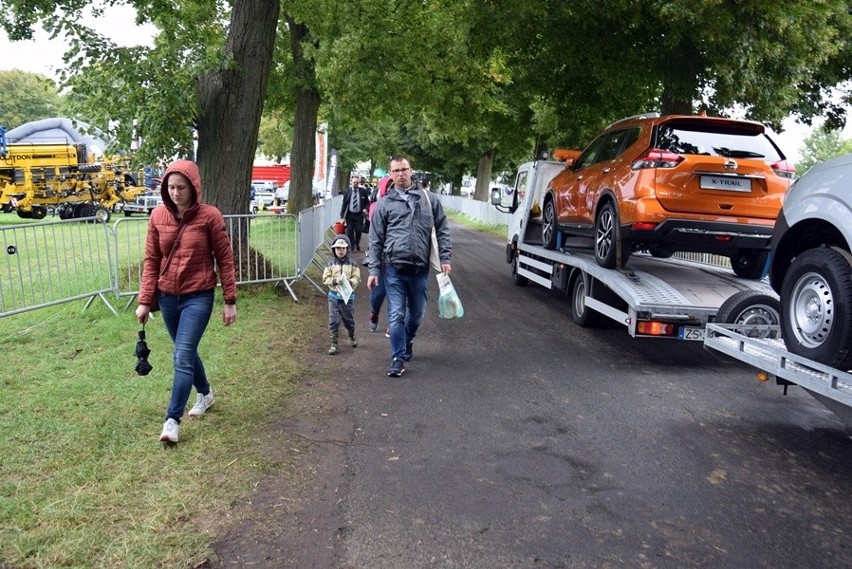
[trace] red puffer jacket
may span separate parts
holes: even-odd
[[[183,295],[214,289],[217,283],[216,265],[218,265],[224,300],[228,302],[236,302],[236,279],[231,243],[222,214],[216,207],[202,203],[202,184],[197,164],[188,160],[177,160],[169,166],[162,179],[161,188],[163,203],[152,211],[149,219],[141,284],[138,299],[140,305],[152,306],[157,290],[168,294]],[[179,221],[177,209],[167,190],[169,176],[176,172],[182,174],[189,180],[195,193],[194,204],[187,209]],[[182,226],[184,230],[176,247],[175,242]]]

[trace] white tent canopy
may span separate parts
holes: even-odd
[[[103,132],[82,122],[58,117],[29,122],[10,130],[6,134],[7,143],[60,144],[64,143],[71,144],[86,143],[88,154],[98,157],[103,155],[108,143],[104,136]]]

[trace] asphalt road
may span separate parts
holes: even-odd
[[[463,320],[437,319],[436,286],[432,277],[427,318],[416,340],[413,359],[402,378],[387,378],[387,342],[383,335],[360,332],[361,347],[351,351],[346,345],[338,359],[344,383],[343,397],[355,429],[345,450],[346,477],[336,492],[341,520],[337,546],[340,567],[373,569],[443,567],[483,568],[686,567],[849,568],[852,562],[852,438],[842,423],[819,403],[795,386],[785,398],[780,386],[758,383],[751,368],[705,351],[699,343],[633,339],[615,322],[598,329],[582,329],[571,322],[567,297],[535,285],[513,286],[502,240],[453,224],[454,264],[452,278],[466,309]],[[366,329],[366,289],[358,296],[359,329]]]

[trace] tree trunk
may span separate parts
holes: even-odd
[[[670,114],[687,115],[693,114],[692,97],[679,97],[674,93],[672,88],[668,85],[664,85],[661,100],[661,114],[666,115]]]
[[[489,202],[490,198],[490,191],[492,167],[496,151],[494,148],[481,154],[479,159],[476,178],[476,184],[473,198],[479,201]]]
[[[311,42],[310,33],[306,25],[297,23],[288,15],[286,19],[289,27],[291,47],[295,70],[296,80],[294,132],[291,154],[291,179],[288,209],[289,213],[296,213],[313,205],[313,169],[316,156],[315,141],[320,95],[316,87],[316,74],[313,62],[306,58],[302,46],[303,42]]]
[[[200,106],[200,114],[197,121],[198,133],[197,159],[203,182],[204,201],[217,206],[224,214],[247,213],[249,208],[249,193],[252,167],[255,156],[260,122],[271,65],[279,12],[279,0],[235,0],[232,11],[226,50],[233,58],[231,65],[211,72],[198,78],[197,85]]]
[[[683,38],[674,52],[666,73],[662,79],[663,89],[661,97],[661,114],[675,114],[690,115],[694,114],[693,103],[699,96],[699,84],[698,79],[701,75],[703,69],[700,65],[702,61],[701,53],[689,38]]]

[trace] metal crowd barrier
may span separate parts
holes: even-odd
[[[98,297],[112,312],[117,313],[105,295],[114,289],[114,265],[110,244],[110,227],[95,218],[30,223],[0,227],[0,241],[3,245],[3,258],[0,262],[0,317],[86,298],[85,309]]]
[[[338,195],[318,206],[299,212],[299,224],[302,229],[302,238],[300,248],[301,253],[300,276],[312,284],[321,294],[325,294],[323,287],[312,279],[306,272],[312,264],[322,272],[326,265],[328,260],[327,252],[331,242],[330,237],[333,233],[331,226],[339,219],[339,215],[342,204],[342,196]]]
[[[117,312],[106,295],[110,293],[116,299],[126,299],[125,310],[133,304],[139,291],[147,228],[147,217],[123,217],[109,226],[94,218],[38,222],[0,227],[0,241],[3,245],[3,258],[0,262],[0,317],[6,316],[80,299],[88,299],[84,309],[99,297],[113,313]],[[277,286],[285,286],[294,300],[299,301],[291,285],[302,276],[306,246],[303,242],[299,220],[293,215],[246,215],[225,215],[226,224],[233,243],[237,285],[272,282]],[[323,223],[324,214],[317,214],[315,223]],[[307,257],[309,263],[313,254],[311,250]]]
[[[268,215],[224,215],[227,229],[232,241],[237,285],[271,282],[286,287],[294,300],[298,300],[291,285],[299,278],[300,230],[295,216],[286,214]],[[115,289],[116,296],[129,298],[125,308],[133,303],[139,291],[147,227],[147,218],[124,218],[115,222],[113,227],[115,250],[114,257],[119,260],[116,270],[118,277]]]

